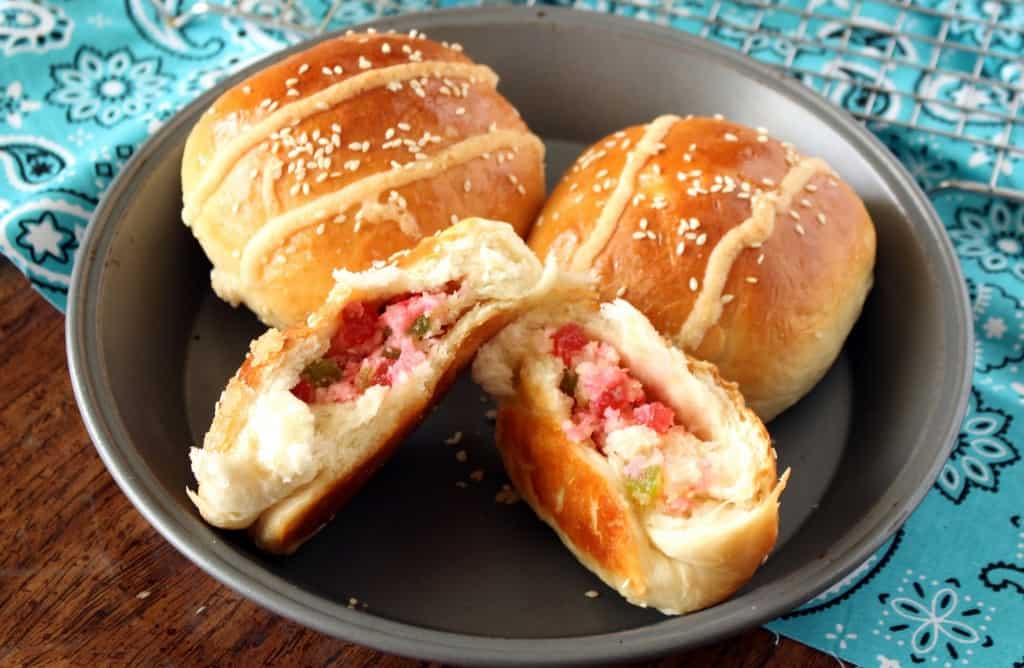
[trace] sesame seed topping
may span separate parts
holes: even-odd
[[[791,209],[788,212],[788,214],[793,220],[798,221],[801,219],[800,215],[798,211]]]
[[[653,231],[649,230],[647,231],[646,232],[646,237],[651,240],[656,240],[657,236]]]
[[[768,141],[768,137],[765,135],[761,134],[756,137],[756,141],[760,143],[765,143]]]
[[[632,234],[632,238],[635,240],[642,240],[646,238],[646,233],[643,231],[636,231]]]
[[[717,113],[713,115],[714,120],[720,120],[718,121],[724,120],[724,116],[719,113]]]
[[[648,220],[645,218],[641,218],[639,222],[639,226],[641,230],[646,230],[648,227]]]
[[[371,61],[364,56],[360,56],[358,60],[358,64],[359,68],[364,70],[369,69],[373,66],[372,65]]]
[[[818,212],[816,216],[818,222],[823,225],[826,224],[827,220],[826,215],[822,212]]]
[[[237,214],[239,211],[240,206],[240,202],[237,201],[232,204],[232,209],[231,207],[232,214]]]
[[[251,94],[252,90],[250,85],[247,85],[243,86],[242,91],[245,95]]]
[[[524,186],[521,184],[516,186],[516,190],[518,194],[522,195],[526,195],[526,190]]]
[[[304,63],[298,68],[298,74],[300,75],[304,74],[308,71],[310,67],[309,65]]]
[[[738,137],[735,134],[731,133],[727,133],[724,135],[724,139],[728,142],[734,142],[738,141]]]
[[[478,482],[482,480],[484,476],[484,471],[481,469],[477,469],[470,473],[470,477],[473,481]]]
[[[325,225],[324,223],[320,223],[315,229],[315,233],[318,235],[323,235],[325,230]]]
[[[734,299],[734,295],[730,294],[723,294],[721,298],[721,303],[726,304],[730,303]]]
[[[449,437],[445,439],[444,443],[448,445],[456,445],[462,440],[463,434],[461,431],[457,431]]]
[[[679,256],[683,254],[685,250],[685,242],[679,241],[676,246],[675,251],[675,255]]]
[[[805,231],[803,227],[798,222],[795,226],[797,233],[801,235],[801,236],[805,234]]]
[[[333,68],[333,71],[335,75],[341,75],[345,72],[344,71],[343,67],[339,65],[335,65]]]
[[[332,75],[332,71],[330,67],[324,66],[321,70],[322,74],[326,76],[330,76]]]
[[[411,127],[408,123],[404,122],[400,122],[398,123],[397,124],[397,128],[403,132],[407,132],[411,130]]]
[[[308,183],[302,183],[302,189],[301,187],[302,193],[303,195],[307,195],[309,194],[310,188]]]
[[[589,598],[593,599],[598,597],[599,593],[595,590],[588,590],[583,594],[588,598]]]
[[[769,187],[773,187],[776,185],[774,180],[770,178],[766,177],[764,177],[761,181],[764,185]]]
[[[288,78],[290,79],[286,79],[285,83],[286,87],[293,87],[300,80],[297,78]]]
[[[748,276],[744,280],[749,284],[756,284],[759,282],[758,281],[757,277],[752,276]]]
[[[450,217],[450,221],[452,225],[457,224],[459,221],[459,217],[455,214],[451,214]]]
[[[384,54],[390,54],[391,52],[391,48],[390,44],[385,42],[381,46],[381,52]]]
[[[691,277],[689,280],[689,287],[691,291],[696,292],[698,289],[699,284],[695,277]]]
[[[756,263],[759,265],[763,263],[765,257],[764,253],[760,253],[757,258]]]
[[[626,292],[626,286],[620,286],[616,291],[616,296],[617,298],[621,298]]]
[[[805,198],[801,198],[800,202],[802,206],[806,208],[811,208],[812,204],[809,199]]]
[[[695,242],[697,246],[702,246],[706,243],[707,239],[707,233],[700,233],[696,238]]]
[[[813,193],[817,191],[818,190],[818,186],[812,183],[809,183],[804,186],[804,189],[808,192]]]
[[[463,185],[463,189],[465,193],[470,193],[472,189],[472,185],[470,180],[466,178]]]

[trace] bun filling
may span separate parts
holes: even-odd
[[[301,373],[299,382],[291,388],[292,394],[308,404],[342,403],[354,400],[372,386],[390,387],[406,380],[415,369],[425,362],[447,332],[466,309],[461,307],[468,301],[458,281],[451,281],[441,289],[401,295],[388,299],[353,302],[345,306],[339,317],[338,328],[325,355],[308,364]]]
[[[551,355],[560,360],[563,367],[559,389],[569,400],[568,414],[561,427],[572,441],[589,444],[609,461],[633,503],[645,511],[686,518],[702,503],[716,500],[715,487],[727,482],[728,464],[723,450],[717,443],[700,439],[683,423],[675,410],[653,396],[651,390],[633,375],[614,346],[588,335],[579,323],[569,322],[550,333]]]

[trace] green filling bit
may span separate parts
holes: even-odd
[[[420,339],[422,339],[429,333],[431,326],[430,318],[425,315],[421,315],[415,319],[409,330],[410,333]]]
[[[642,506],[646,506],[653,502],[658,496],[661,486],[661,466],[652,466],[644,471],[640,477],[635,479],[627,478],[626,483],[626,488],[634,501]]]
[[[301,373],[301,378],[309,384],[315,387],[325,387],[342,379],[342,371],[333,360],[327,359],[319,359],[309,364]]]

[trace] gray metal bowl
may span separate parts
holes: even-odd
[[[203,523],[183,492],[191,482],[185,449],[201,441],[220,390],[260,327],[250,313],[225,306],[210,293],[206,260],[180,219],[179,165],[187,133],[207,105],[242,72],[182,111],[141,149],[99,206],[78,257],[67,317],[68,350],[76,395],[91,437],[114,478],[144,516],[179,550],[220,581],[276,612],[331,635],[400,654],[448,661],[497,664],[573,663],[643,657],[707,642],[782,614],[820,592],[862,562],[902,523],[930,487],[947,455],[964,412],[969,385],[971,332],[967,297],[953,252],[928,201],[883,146],[844,113],[781,75],[732,52],[677,32],[591,13],[529,9],[488,9],[434,13],[380,21],[377,28],[422,28],[435,38],[457,41],[503,76],[501,88],[549,145],[549,173],[554,180],[582,147],[607,133],[666,112],[723,115],[770,131],[831,162],[864,198],[878,227],[877,284],[842,358],[810,396],[771,425],[783,466],[793,466],[793,478],[782,502],[782,532],[777,550],[751,583],[731,600],[705,611],[674,619],[627,605],[578,564],[524,504],[499,505],[494,498],[504,479],[479,391],[465,378],[392,460],[327,529],[290,559],[271,558],[256,551],[243,536],[214,530]],[[460,464],[442,440],[461,429],[470,463]],[[484,480],[457,487],[475,469],[485,470]],[[603,593],[597,600],[583,596],[591,588]]]

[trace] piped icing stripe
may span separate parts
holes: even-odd
[[[213,158],[205,168],[198,182],[186,199],[183,214],[184,223],[191,225],[207,200],[237,163],[247,152],[274,133],[294,122],[325,111],[345,101],[375,88],[420,77],[454,77],[484,82],[493,87],[497,85],[498,77],[490,68],[480,65],[455,62],[428,61],[417,63],[405,63],[371,70],[355,75],[281,107],[235,137],[224,146],[218,148]]]
[[[585,240],[576,250],[570,262],[570,268],[575,271],[583,271],[591,267],[598,254],[604,249],[614,232],[618,222],[632,198],[637,176],[649,159],[661,151],[663,147],[662,143],[672,126],[680,119],[673,115],[665,115],[657,118],[647,125],[643,135],[627,157],[618,181],[614,190],[602,209],[593,228]]]
[[[517,130],[496,130],[491,132],[470,137],[435,154],[427,160],[412,162],[400,168],[373,174],[352,183],[337,191],[329,193],[269,220],[251,237],[242,254],[240,265],[241,280],[246,283],[259,280],[265,260],[286,241],[288,237],[305,228],[316,225],[327,218],[344,212],[352,205],[362,203],[370,208],[371,220],[376,209],[374,205],[384,192],[401,188],[419,180],[431,178],[502,148],[517,148],[531,145],[543,155],[543,145],[535,135]],[[418,232],[418,228],[403,225],[403,232],[409,234]]]
[[[706,265],[700,292],[676,338],[676,343],[687,350],[694,350],[701,344],[707,332],[721,317],[723,310],[722,295],[733,265],[744,249],[761,244],[769,238],[774,230],[777,213],[789,208],[792,200],[817,173],[831,173],[831,169],[827,163],[817,158],[804,158],[789,170],[777,189],[754,196],[751,203],[751,215],[741,223],[727,232],[711,252]]]

